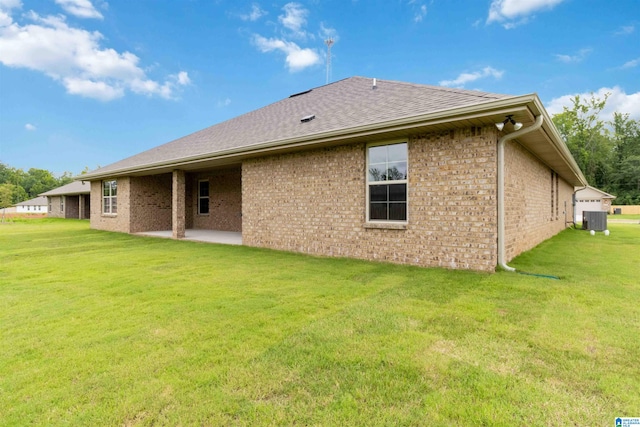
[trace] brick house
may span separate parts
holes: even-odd
[[[48,198],[48,217],[61,218],[84,219],[89,219],[90,215],[90,183],[83,181],[75,181],[39,195]]]
[[[573,217],[572,197],[574,186],[585,186],[585,179],[551,121],[537,95],[512,96],[357,77],[352,77],[301,93],[83,175],[82,179],[91,181],[91,228],[129,233],[171,229],[174,238],[184,238],[185,230],[198,229],[241,232],[242,244],[326,256],[342,256],[425,266],[491,271],[518,255],[567,227],[566,215]]]

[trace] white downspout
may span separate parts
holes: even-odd
[[[505,259],[505,222],[504,218],[505,214],[505,193],[504,188],[505,184],[504,159],[504,147],[506,142],[538,129],[542,126],[543,120],[543,114],[537,116],[533,125],[505,135],[498,140],[497,167],[497,193],[498,215],[497,221],[498,227],[498,265],[505,270],[513,272],[516,269],[507,265]]]

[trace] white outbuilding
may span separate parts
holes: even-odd
[[[16,213],[37,214],[47,214],[48,208],[47,197],[40,196],[35,198],[15,204]]]
[[[590,211],[599,212],[610,212],[612,200],[617,197],[590,186],[588,186],[580,189],[575,192],[575,209],[574,211],[576,216],[575,221],[578,222],[582,222],[582,215],[584,211],[592,212]]]

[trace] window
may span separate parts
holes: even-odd
[[[407,161],[408,157],[407,142],[393,144],[369,146],[367,152],[367,181],[368,221],[407,221]]]
[[[205,215],[209,214],[209,180],[202,180],[198,182],[198,214]]]
[[[60,211],[63,212],[64,212],[64,206],[65,200],[65,196],[61,196]]]
[[[53,212],[52,209],[52,198],[50,197],[48,197],[48,212]]]
[[[103,214],[117,214],[117,180],[112,180],[110,181],[103,181]]]

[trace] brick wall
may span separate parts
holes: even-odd
[[[102,215],[102,181],[91,182],[91,228],[131,233],[172,229],[172,174],[162,174],[149,176],[118,178],[118,215]],[[241,231],[242,223],[241,172],[239,168],[235,168],[196,174],[187,174],[185,193],[186,204],[185,209],[186,227],[227,231]],[[202,178],[210,181],[210,212],[207,216],[197,214],[197,184]]]
[[[366,206],[365,143],[252,159],[244,162],[242,170],[243,244],[321,255],[342,256],[418,265],[493,271],[496,263],[496,208],[495,204],[496,132],[490,128],[472,128],[458,131],[409,137],[409,220],[406,229],[367,228],[365,218]]]
[[[61,210],[62,196],[48,196],[48,200],[50,203],[51,209],[48,209],[47,216],[53,218],[64,218],[64,212]]]
[[[61,211],[62,196],[48,196],[48,200],[50,201],[52,209],[47,214],[48,217],[56,218],[89,219],[90,215],[89,209],[90,201],[90,195],[73,195],[69,196],[65,196],[65,201],[64,212]],[[81,216],[80,211],[81,207],[85,209]],[[83,198],[82,207],[80,204],[80,198]]]
[[[79,195],[73,195],[71,196],[65,196],[65,213],[64,217],[67,218],[78,219],[80,216]]]
[[[115,215],[102,214],[102,181],[91,181],[91,196],[90,207],[91,211],[90,222],[90,227],[94,229],[130,233],[130,187],[131,177],[121,177],[117,179],[117,201],[118,213]]]
[[[196,174],[189,174],[187,181],[187,219],[188,228],[241,232],[242,228],[242,184],[240,167]],[[209,184],[209,215],[198,215],[198,184],[199,180],[207,180]]]
[[[552,174],[551,170],[515,141],[509,141],[505,146],[505,256],[507,261],[521,253],[534,247],[538,244],[566,228],[565,215],[566,211],[566,221],[572,221],[573,215],[572,199],[573,187],[556,174]]]
[[[82,200],[82,211],[83,209],[82,215],[82,219],[89,219],[90,217],[90,194],[84,194],[79,196]]]
[[[130,216],[131,221],[130,228],[131,233],[148,231],[171,230],[172,224],[172,174],[155,175],[138,177],[131,177],[130,186],[130,207],[131,211]],[[118,188],[118,195],[119,213],[120,211],[120,188]]]

